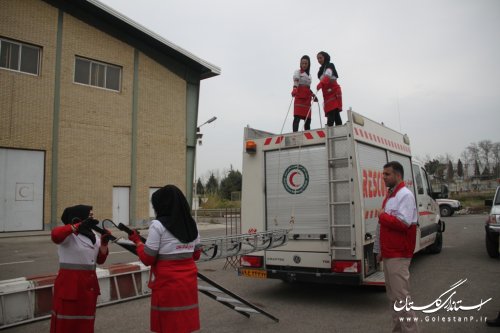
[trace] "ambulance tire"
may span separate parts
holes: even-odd
[[[499,239],[497,236],[496,239],[491,234],[490,236],[487,232],[486,237],[486,247],[488,255],[492,258],[498,258],[500,257],[499,246]]]
[[[427,248],[427,253],[434,254],[438,254],[440,253],[442,249],[443,239],[442,232],[440,231],[438,231],[436,235],[436,238],[434,243]]]

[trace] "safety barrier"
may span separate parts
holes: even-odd
[[[55,274],[19,278],[15,279],[0,281],[0,330],[9,327],[43,319],[49,318],[52,306],[53,287],[56,276]],[[100,268],[96,268],[96,274],[99,282],[101,294],[98,298],[97,302],[97,306],[103,306],[137,298],[149,296],[151,292],[147,285],[149,278],[149,268],[139,262],[131,262],[133,263],[111,265],[104,269]]]

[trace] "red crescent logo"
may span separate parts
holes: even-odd
[[[294,176],[298,174],[298,172],[294,171],[296,172],[292,172],[289,177],[289,182],[292,186],[297,187],[299,186],[297,185],[293,182],[293,180]]]

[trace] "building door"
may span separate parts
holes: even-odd
[[[43,230],[43,221],[44,167],[45,152],[39,151],[8,149],[0,148],[0,232],[20,231]]]
[[[125,225],[129,225],[129,203],[130,187],[113,187],[113,222],[116,224],[121,223]]]

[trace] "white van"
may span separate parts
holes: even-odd
[[[403,164],[405,184],[414,192],[419,213],[419,225],[417,229],[416,252],[425,249],[434,253],[440,253],[443,240],[444,223],[440,219],[438,203],[431,197],[431,189],[426,172],[422,164],[412,159],[410,142],[408,137],[352,111],[347,111],[348,121],[342,126],[278,135],[250,128],[245,128],[243,164],[242,207],[242,231],[256,232],[286,228],[290,230],[288,244],[277,248],[242,256],[239,275],[256,278],[275,278],[290,281],[308,281],[347,284],[384,284],[384,275],[375,259],[373,249],[378,218],[377,213],[387,192],[382,175],[383,164],[394,160]]]

